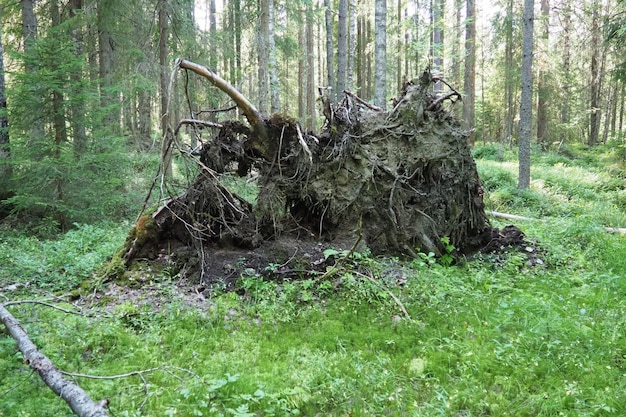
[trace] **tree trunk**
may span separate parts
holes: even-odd
[[[515,109],[514,92],[515,86],[513,76],[514,67],[513,62],[513,0],[508,0],[505,23],[505,66],[504,70],[505,74],[505,80],[506,112],[504,122],[503,142],[510,144],[513,142],[513,131],[514,121],[516,113]]]
[[[29,74],[35,74],[38,70],[37,60],[35,58],[38,27],[37,19],[34,10],[35,0],[20,0],[22,20],[23,49],[25,57],[25,71]],[[42,118],[34,117],[32,121],[30,132],[31,139],[44,139],[45,133]],[[40,101],[42,98],[35,98],[34,101]],[[43,102],[41,105],[37,104],[38,107],[43,107]]]
[[[45,384],[55,393],[66,402],[75,414],[80,417],[107,417],[108,415],[103,405],[94,402],[84,390],[77,385],[65,378],[62,374],[46,356],[38,350],[36,346],[29,338],[22,326],[6,308],[0,303],[0,318],[10,335],[16,340],[18,348],[24,357],[24,363],[28,364],[33,370],[37,372]]]
[[[336,98],[337,86],[335,82],[334,55],[333,32],[333,23],[331,5],[331,0],[324,0],[325,10],[326,47],[327,82],[327,85],[332,91],[331,97]]]
[[[314,129],[316,125],[316,97],[315,66],[315,56],[314,47],[315,45],[313,33],[313,28],[314,24],[313,19],[313,12],[312,5],[308,5],[306,15],[306,29],[307,69],[307,91],[306,95],[307,105],[307,119],[306,128],[310,130]]]
[[[280,94],[280,85],[278,76],[278,72],[275,42],[275,33],[274,29],[275,25],[274,18],[274,0],[269,0],[268,19],[269,23],[268,32],[269,62],[268,60],[269,70],[270,103],[270,109],[272,113],[277,113],[281,111]]]
[[[12,174],[11,163],[11,154],[9,130],[9,121],[7,113],[7,106],[4,59],[4,51],[2,42],[4,15],[4,6],[0,6],[0,176],[3,180],[0,185],[0,201],[6,199],[10,194],[9,183],[10,185]]]
[[[403,78],[402,71],[403,67],[402,63],[403,51],[403,33],[401,29],[402,25],[402,0],[398,0],[396,7],[397,30],[396,37],[396,88],[399,92],[402,88],[403,83],[402,76]],[[407,76],[406,72],[404,76]]]
[[[267,113],[269,109],[269,76],[268,72],[269,58],[269,6],[270,0],[260,0],[259,23],[257,35],[258,73],[258,107],[260,112]]]
[[[594,0],[592,7],[592,25],[591,29],[592,33],[591,47],[592,51],[590,67],[590,106],[589,132],[588,145],[593,146],[598,145],[598,140],[600,128],[601,115],[600,100],[600,77],[601,73],[599,60],[600,50],[600,33],[598,11],[600,7],[598,0]]]
[[[306,105],[307,104],[306,97],[307,91],[306,74],[306,70],[305,66],[307,61],[306,32],[306,25],[302,24],[298,26],[298,42],[299,46],[298,67],[298,118],[303,125],[306,123]],[[304,5],[301,5],[300,18],[302,22],[306,22],[306,9]]]
[[[354,83],[355,71],[355,56],[357,48],[357,35],[358,31],[357,26],[357,19],[356,0],[349,0],[349,29],[348,48],[347,79],[346,81],[348,90],[354,91],[355,87]]]
[[[52,93],[52,105],[53,113],[52,118],[55,141],[55,154],[60,157],[60,152],[61,148],[68,140],[66,122],[64,99],[62,88],[64,87],[61,79],[59,83],[59,87],[54,87]],[[61,24],[58,5],[58,0],[51,0],[49,3],[52,28]],[[55,74],[58,70],[58,67],[55,64],[51,69]]]
[[[348,0],[339,0],[338,17],[338,35],[337,58],[337,82],[336,101],[340,101],[343,96],[343,92],[346,88],[347,62],[348,48]]]
[[[444,10],[445,0],[432,0],[432,8],[431,12],[432,20],[432,49],[433,73],[439,77],[443,77],[444,73]],[[443,83],[435,83],[435,91],[441,91],[443,88]]]
[[[111,23],[114,5],[112,0],[102,1],[97,3],[97,18],[99,54],[98,55],[100,91],[100,98],[101,106],[105,113],[104,121],[104,125],[117,132],[119,125],[119,119],[117,116],[115,94],[112,90],[113,84],[113,57],[114,51],[113,46],[114,42],[110,32],[112,24]]]
[[[523,30],[523,49],[521,75],[520,128],[519,151],[519,167],[518,188],[523,189],[528,189],[530,185],[530,145],[532,134],[532,94],[533,90],[532,73],[533,47],[533,36],[534,4],[533,0],[524,0]]]
[[[387,10],[386,0],[376,0],[375,5],[375,82],[374,104],[380,108],[385,109],[387,100],[386,73],[386,67],[387,63],[386,54],[386,34],[387,30],[386,15],[386,8]]]
[[[466,5],[467,9],[466,14],[465,60],[464,77],[464,86],[463,117],[464,127],[468,130],[469,134],[468,138],[470,146],[474,146],[475,140],[475,71],[476,53],[475,49],[476,39],[476,22],[475,24],[476,9],[475,0],[467,0]]]
[[[356,91],[363,97],[365,97],[364,80],[365,82],[365,37],[364,16],[357,16],[357,36],[356,65],[356,84],[357,82]]]
[[[157,6],[158,10],[159,48],[160,82],[160,120],[161,132],[163,133],[161,147],[161,174],[165,177],[170,177],[172,168],[172,150],[170,122],[168,106],[169,90],[168,82],[169,77],[168,52],[169,21],[168,14],[168,0],[158,0]]]
[[[462,14],[463,0],[454,0],[454,9],[455,27],[451,50],[452,60],[451,68],[452,82],[453,85],[458,86],[461,84],[461,55],[460,46],[462,41],[463,35],[461,16]],[[466,18],[466,24],[468,24],[470,18]]]
[[[542,28],[541,43],[541,50],[538,57],[537,103],[537,143],[541,146],[542,150],[547,150],[548,144],[546,143],[548,139],[548,124],[547,103],[549,95],[549,91],[546,78],[548,74],[547,66],[548,62],[547,52],[549,47],[549,13],[550,9],[549,0],[541,0],[541,24]]]
[[[86,151],[87,145],[85,99],[84,101],[83,72],[79,69],[74,71],[70,74],[72,84],[76,90],[71,102],[70,112],[71,112],[70,124],[72,129],[72,135],[75,157],[80,158]],[[83,0],[70,0],[68,4],[70,18],[73,20],[72,39],[74,46],[74,55],[81,58],[83,54],[83,20],[82,18]]]
[[[570,100],[571,68],[570,70],[571,53],[570,49],[571,45],[571,20],[572,12],[569,4],[565,4],[562,14],[563,18],[562,23],[563,42],[562,63],[562,94],[560,120],[562,124],[560,142],[561,147],[567,136],[566,132],[569,130],[570,116]]]

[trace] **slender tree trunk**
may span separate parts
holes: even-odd
[[[313,28],[314,24],[313,19],[313,14],[312,5],[309,4],[307,8],[306,19],[306,37],[307,59],[307,92],[306,96],[307,102],[307,112],[308,114],[306,126],[308,130],[313,130],[316,125],[316,96],[315,73],[315,60]]]
[[[52,95],[52,105],[53,111],[52,118],[55,141],[55,155],[60,158],[60,150],[62,145],[68,141],[66,122],[63,88],[63,84],[61,81],[58,86],[53,88]],[[51,0],[49,3],[49,8],[52,26],[52,27],[56,27],[60,25],[60,18],[58,0]],[[55,74],[58,70],[55,64],[52,70]]]
[[[269,0],[269,13],[268,18],[269,22],[268,33],[269,59],[269,67],[270,101],[270,108],[272,113],[277,113],[281,111],[280,92],[280,85],[278,76],[278,72],[276,52],[275,41],[274,0]]]
[[[619,124],[617,128],[618,133],[619,131],[619,137],[621,141],[622,137],[622,129],[624,126],[624,100],[624,96],[626,93],[626,86],[623,82],[621,85],[620,92],[620,99],[621,97],[619,108]]]
[[[112,7],[111,1],[107,2],[97,2],[97,9],[98,45],[99,48],[98,59],[100,90],[100,99],[101,105],[105,112],[104,125],[116,131],[119,121],[113,108],[115,104],[115,94],[111,91],[113,86],[113,39],[110,34]]]
[[[387,29],[386,16],[386,0],[376,0],[375,3],[375,83],[374,104],[379,107],[384,109],[386,106],[386,97],[387,93],[386,82],[386,33]]]
[[[476,41],[476,7],[475,0],[466,0],[466,24],[465,47],[464,89],[463,114],[463,119],[466,129],[470,131],[468,139],[470,146],[473,146],[475,142],[475,95],[476,53],[475,49]]]
[[[396,60],[396,91],[401,91],[403,82],[402,79],[402,73],[403,65],[402,67],[403,47],[402,41],[403,37],[403,33],[401,29],[402,25],[402,0],[397,0],[396,12],[397,24],[398,26],[396,36],[396,51],[397,55]]]
[[[532,133],[532,92],[533,88],[532,75],[533,47],[533,33],[534,7],[533,0],[524,0],[523,30],[523,49],[521,75],[520,127],[519,150],[519,167],[518,188],[523,189],[528,189],[530,185],[530,145]]]
[[[298,84],[298,117],[302,125],[305,125],[306,119],[306,103],[307,85],[306,70],[305,66],[307,61],[306,56],[307,52],[306,41],[306,25],[303,24],[298,26],[298,42],[300,46],[300,54],[298,58],[298,80],[300,81]],[[306,10],[304,5],[301,5],[302,8],[300,12],[302,22],[306,22]]]
[[[347,62],[347,57],[348,53],[347,49],[348,43],[348,0],[339,0],[338,17],[338,26],[337,69],[337,85],[336,100],[339,101],[343,96],[343,92],[346,88]]]
[[[208,0],[209,34],[209,44],[211,53],[209,55],[209,65],[212,70],[217,71],[218,59],[218,51],[221,51],[221,47],[217,32],[216,5],[216,0]]]
[[[4,16],[4,6],[0,6],[0,178],[4,178],[0,183],[0,201],[4,200],[9,194],[9,184],[12,176],[11,161],[11,154],[9,130],[9,121],[7,113],[7,107],[4,60],[4,53],[2,40]]]
[[[162,168],[162,175],[166,177],[171,175],[172,165],[172,151],[170,131],[169,127],[170,123],[170,119],[168,111],[168,101],[169,87],[168,79],[170,68],[168,68],[168,44],[167,42],[169,34],[168,5],[168,0],[158,0],[157,8],[158,8],[159,49],[160,79],[160,124],[162,136],[161,160]]]
[[[588,144],[591,146],[597,146],[599,134],[601,117],[600,100],[600,77],[601,73],[599,60],[600,58],[600,35],[598,11],[600,8],[599,0],[594,0],[592,7],[592,38],[591,47],[592,51],[590,67],[590,111],[589,134]]]
[[[571,53],[570,49],[571,45],[571,20],[572,12],[569,4],[566,4],[562,12],[563,20],[562,19],[563,47],[563,51],[562,58],[563,62],[562,69],[562,76],[563,80],[562,87],[562,99],[560,117],[562,126],[561,131],[560,146],[564,143],[569,126],[570,120],[570,99],[571,68]]]
[[[73,87],[78,90],[72,99],[70,111],[71,115],[70,123],[72,131],[73,142],[75,157],[80,158],[85,152],[87,147],[86,120],[85,116],[86,112],[85,107],[85,101],[83,98],[83,75],[82,71],[80,69],[73,71],[70,75]],[[82,18],[83,0],[70,0],[68,5],[70,18],[74,20],[72,32],[72,40],[74,44],[74,55],[80,58],[83,54],[83,20]]]
[[[34,10],[35,0],[20,0],[21,7],[22,23],[23,49],[25,56],[25,69],[26,73],[33,74],[37,73],[38,69],[37,61],[34,59],[36,44],[38,37],[38,22]],[[33,117],[32,124],[30,131],[31,138],[40,139],[44,139],[45,133],[42,118],[38,117]],[[41,108],[44,105],[43,104],[37,106]],[[40,100],[38,97],[34,100]]]
[[[357,16],[357,40],[356,63],[356,79],[357,87],[356,89],[359,94],[363,95],[364,90],[365,72],[365,39],[364,16]]]
[[[35,0],[20,0],[22,19],[23,48],[26,55],[33,54],[38,35],[37,36],[38,26],[37,19],[34,10]],[[32,73],[37,72],[37,64],[32,60],[27,60],[25,67],[27,72]]]
[[[366,93],[364,99],[368,100],[372,99],[373,95],[372,59],[372,55],[368,46],[371,41],[372,37],[372,23],[370,19],[366,19],[366,30],[365,34],[366,44],[365,56],[366,60]]]
[[[542,28],[541,43],[541,50],[538,56],[538,67],[537,94],[537,143],[541,146],[542,150],[547,150],[548,130],[548,125],[547,104],[549,93],[546,77],[548,72],[546,68],[548,59],[547,54],[547,48],[549,48],[549,11],[550,9],[549,0],[541,0],[541,19],[540,23]]]
[[[337,87],[335,83],[334,66],[334,55],[333,32],[333,23],[331,5],[331,0],[324,0],[325,12],[326,43],[326,54],[327,76],[327,84],[331,89],[332,93],[328,96],[333,97],[337,97],[336,93]]]
[[[454,11],[455,25],[454,36],[452,41],[451,56],[452,54],[451,72],[453,85],[458,86],[461,84],[461,55],[460,46],[463,35],[461,16],[461,12],[463,5],[463,0],[454,0]]]
[[[357,45],[357,12],[356,8],[357,0],[349,0],[349,27],[348,50],[347,77],[347,89],[352,91],[354,88],[355,56]]]
[[[238,85],[241,81],[242,75],[242,62],[241,43],[242,35],[241,12],[241,7],[240,0],[231,0],[234,4],[233,8],[234,18],[234,30],[235,52],[236,72],[236,76],[233,81]]]
[[[504,123],[503,141],[508,144],[512,144],[513,132],[513,125],[516,112],[515,109],[514,97],[513,62],[513,0],[508,0],[505,24],[506,25],[505,32],[505,85],[506,107],[506,111]]]
[[[259,24],[257,36],[258,71],[258,107],[260,112],[267,115],[269,108],[269,76],[268,72],[269,58],[269,6],[270,0],[260,0],[260,7]]]
[[[443,76],[444,72],[444,10],[445,0],[433,0],[432,7],[432,25],[433,29],[432,40],[432,52],[433,66],[432,71],[435,76]],[[443,87],[442,83],[435,83],[435,91],[441,91]]]

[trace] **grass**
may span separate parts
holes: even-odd
[[[330,281],[265,282],[256,277],[241,277],[240,285],[245,294],[217,294],[198,308],[178,293],[170,276],[154,276],[150,296],[160,302],[140,303],[133,299],[107,300],[91,308],[92,316],[68,315],[41,305],[23,304],[9,307],[41,349],[64,371],[96,375],[113,375],[167,366],[141,375],[107,380],[77,379],[94,399],[110,398],[112,415],[121,416],[547,416],[622,416],[626,411],[626,236],[605,233],[600,226],[626,226],[624,207],[613,200],[624,185],[594,164],[606,156],[602,153],[586,160],[583,168],[564,156],[546,156],[534,162],[532,189],[521,193],[515,189],[516,166],[506,151],[502,162],[489,157],[477,161],[485,185],[489,209],[546,219],[517,224],[540,247],[544,265],[529,268],[523,255],[483,257],[452,268],[429,262],[399,265],[390,259],[366,258],[360,266],[376,278],[376,285],[347,268]],[[104,226],[83,226],[51,243],[8,233],[1,236],[0,283],[30,282],[30,287],[3,293],[11,299],[32,298],[45,293],[69,291],[89,276],[91,270],[122,242],[127,227]],[[0,416],[70,416],[70,412],[23,363],[12,339],[2,336],[0,346]],[[387,291],[392,291],[402,302],[413,320],[406,320]]]

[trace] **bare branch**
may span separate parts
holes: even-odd
[[[264,136],[264,126],[260,112],[256,108],[251,102],[232,85],[220,77],[212,70],[204,66],[179,58],[177,62],[179,68],[190,70],[208,79],[213,85],[221,90],[231,98],[243,112],[251,126],[258,133]]]
[[[65,378],[62,374],[46,356],[40,352],[34,344],[28,337],[25,331],[20,324],[4,306],[4,304],[0,304],[0,317],[10,335],[16,340],[19,349],[24,356],[26,362],[33,370],[37,371],[41,378],[51,390],[61,397],[70,407],[75,414],[81,417],[108,417],[108,414],[104,407],[109,401],[105,401],[102,405],[94,402],[83,389]]]

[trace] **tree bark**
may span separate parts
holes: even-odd
[[[189,70],[208,79],[213,85],[221,90],[229,96],[236,104],[243,113],[253,129],[258,134],[264,135],[264,126],[262,117],[260,111],[244,96],[234,87],[229,83],[220,77],[213,71],[206,67],[180,58],[177,63],[180,68]]]
[[[591,147],[597,145],[599,136],[601,116],[600,99],[600,77],[601,73],[599,60],[600,50],[600,33],[598,11],[600,7],[598,0],[595,0],[592,5],[592,16],[591,29],[592,33],[591,48],[592,50],[590,68],[590,106],[589,132],[588,143]]]
[[[162,135],[161,152],[161,174],[165,177],[171,176],[172,164],[172,154],[171,139],[170,118],[168,112],[169,89],[168,84],[169,67],[168,64],[168,39],[169,33],[168,0],[158,0],[157,6],[158,12],[159,48],[160,100],[160,123]]]
[[[70,108],[71,114],[70,122],[72,129],[72,136],[75,156],[79,158],[85,153],[87,146],[86,120],[85,101],[83,97],[83,75],[80,69],[72,72],[70,76],[73,86],[79,91],[72,99],[72,103]],[[83,7],[83,0],[70,0],[68,5],[70,18],[74,20],[72,31],[72,39],[74,46],[74,55],[80,58],[83,54],[83,21],[81,12]]]
[[[315,58],[313,28],[314,24],[313,19],[313,9],[310,3],[307,7],[305,24],[307,57],[307,89],[306,98],[307,116],[305,125],[307,129],[312,130],[316,127],[316,95],[315,72]]]
[[[432,73],[436,76],[442,77],[444,74],[444,10],[445,0],[433,0],[431,13],[432,19],[432,42],[431,49],[433,65]],[[436,83],[434,87],[436,91],[441,91],[443,87],[442,83]]]
[[[268,113],[269,107],[269,76],[268,72],[269,60],[269,6],[270,0],[262,0],[259,2],[260,6],[259,25],[257,34],[258,78],[258,96],[257,105],[261,113]]]
[[[99,49],[98,58],[98,63],[100,90],[100,99],[101,105],[105,112],[104,125],[116,131],[119,124],[119,119],[116,115],[116,110],[113,108],[115,104],[115,95],[111,90],[113,83],[113,39],[111,35],[111,15],[115,6],[113,0],[97,2],[97,17],[98,45]]]
[[[524,4],[523,27],[523,49],[521,75],[520,129],[519,148],[519,167],[518,188],[523,189],[528,189],[530,185],[530,145],[532,133],[532,94],[533,90],[532,75],[533,47],[533,36],[534,4],[533,0],[525,0]]]
[[[9,128],[9,121],[7,113],[7,105],[4,62],[4,53],[2,40],[4,16],[4,6],[0,6],[0,176],[3,180],[0,186],[0,201],[6,198],[9,194],[9,183],[12,176],[12,170],[10,165],[11,155]]]
[[[541,24],[542,28],[541,39],[541,50],[538,59],[537,101],[537,142],[543,150],[547,150],[548,130],[548,126],[547,103],[549,94],[547,82],[547,71],[546,67],[548,64],[547,50],[549,47],[549,13],[550,9],[549,0],[541,0]]]
[[[348,29],[347,23],[348,21],[348,0],[339,0],[338,17],[338,35],[337,58],[337,82],[336,101],[340,101],[343,96],[343,92],[346,88],[347,63]]]
[[[567,136],[566,132],[569,130],[570,116],[570,104],[571,62],[571,53],[570,49],[571,45],[571,22],[572,12],[571,7],[567,1],[563,8],[562,14],[563,18],[562,22],[563,45],[562,60],[562,94],[560,118],[561,124],[561,128],[560,147],[563,144]]]
[[[349,0],[349,26],[348,49],[348,57],[346,86],[349,91],[353,91],[355,87],[354,83],[355,71],[355,56],[357,48],[357,19],[356,0]]]
[[[513,77],[513,72],[514,68],[513,63],[513,0],[508,0],[505,22],[505,66],[504,70],[505,74],[505,86],[506,108],[504,123],[503,142],[510,144],[513,142],[513,131],[514,121],[516,113],[515,108],[514,91],[515,87]]]
[[[331,0],[324,0],[325,12],[326,45],[327,86],[331,88],[332,93],[330,95],[333,99],[337,97],[336,90],[337,92],[337,86],[335,82],[334,55],[333,32],[333,23],[331,5]]]
[[[274,0],[269,0],[268,19],[269,23],[268,32],[269,59],[268,63],[269,67],[269,77],[270,99],[270,109],[272,113],[277,113],[281,111],[280,92],[280,83],[279,83],[275,42],[275,20]]]
[[[375,0],[375,57],[374,104],[382,109],[386,108],[387,101],[386,70],[386,34],[387,30],[386,13],[387,5],[385,0]]]
[[[42,353],[37,348],[27,335],[26,332],[14,316],[0,303],[0,319],[4,324],[9,333],[16,341],[19,349],[24,356],[25,362],[35,371],[39,374],[41,378],[48,387],[65,401],[76,415],[82,417],[107,417],[108,414],[103,405],[94,402],[83,389],[65,378],[48,358]]]
[[[464,127],[469,131],[468,142],[471,147],[475,142],[475,74],[476,50],[475,46],[476,42],[476,7],[475,0],[467,0],[466,5],[467,9],[466,14],[465,58],[464,79],[464,88],[463,117]]]

